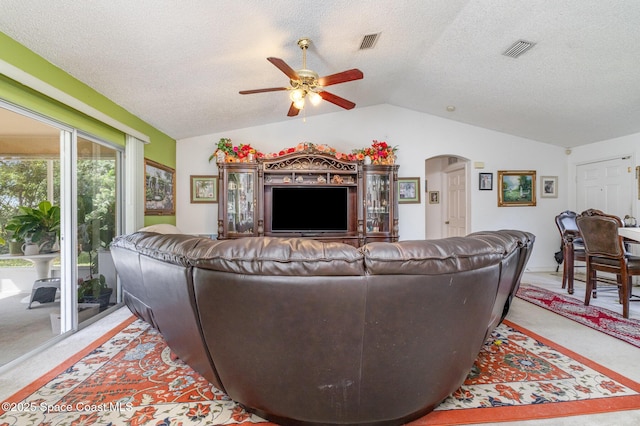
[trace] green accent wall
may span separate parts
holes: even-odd
[[[122,123],[150,137],[150,143],[144,146],[145,157],[175,169],[176,159],[176,141],[164,133],[155,128],[104,96],[6,35],[0,31],[0,59],[54,87]],[[72,108],[31,89],[5,76],[0,74],[0,98],[12,103],[28,109],[72,127],[77,128],[104,139],[123,146],[125,142],[125,133],[90,117]],[[159,223],[175,223],[175,216],[146,216],[144,225]]]

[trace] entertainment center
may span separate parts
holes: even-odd
[[[398,165],[393,164],[377,165],[337,158],[333,155],[315,150],[311,148],[270,158],[259,158],[250,162],[218,162],[219,174],[218,240],[257,236],[304,237],[325,241],[338,241],[357,247],[376,241],[398,241],[397,191]]]

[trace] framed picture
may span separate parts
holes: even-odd
[[[175,215],[175,170],[156,162],[144,158],[145,176],[145,215]]]
[[[558,198],[558,176],[541,176],[541,195],[540,193],[541,198]]]
[[[398,185],[399,203],[402,204],[416,203],[420,203],[420,178],[416,177],[409,178],[398,178]]]
[[[493,173],[479,173],[479,190],[492,190],[493,188]]]
[[[498,207],[519,206],[536,206],[536,171],[498,171],[498,179],[500,187],[498,193]]]
[[[196,175],[190,175],[190,191],[191,197],[190,199],[191,203],[218,203],[218,179],[216,176]]]
[[[439,191],[429,191],[429,204],[439,204]]]

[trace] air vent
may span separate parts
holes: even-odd
[[[503,55],[514,58],[517,58],[532,48],[536,43],[531,42],[523,40],[519,40],[516,42],[503,53]]]
[[[375,45],[379,38],[380,34],[381,33],[377,33],[373,34],[365,35],[362,40],[359,50],[361,50],[372,49]]]

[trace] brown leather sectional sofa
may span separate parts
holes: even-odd
[[[177,356],[250,411],[281,424],[400,424],[428,413],[462,384],[488,335],[505,317],[534,244],[534,236],[528,232],[504,230],[477,233],[464,237],[392,243],[370,243],[358,249],[345,244],[320,242],[313,240],[262,237],[220,241],[185,235],[169,235],[141,232],[119,237],[110,248],[122,283],[124,300],[132,312],[158,329]]]

